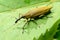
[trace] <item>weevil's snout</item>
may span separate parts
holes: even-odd
[[[19,18],[14,22],[16,23],[22,18],[24,18],[24,16],[23,16]]]
[[[17,23],[17,21],[14,22]]]
[[[14,22],[17,23],[17,21]]]
[[[16,23],[21,19],[18,19],[14,22]]]

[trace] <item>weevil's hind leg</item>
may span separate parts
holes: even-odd
[[[33,22],[37,25],[38,24],[34,21],[36,20],[31,21]]]
[[[37,25],[38,25],[36,21],[33,19],[34,20],[29,20],[31,21]],[[40,29],[40,26],[39,27]]]
[[[52,18],[52,16],[42,15],[40,15],[39,18],[44,17],[48,18]]]
[[[33,22],[37,25],[38,25],[36,21],[35,23],[35,19]],[[41,27],[39,26],[38,26],[39,28]]]

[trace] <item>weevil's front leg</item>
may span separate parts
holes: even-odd
[[[27,22],[23,25],[22,29],[23,29],[22,33],[24,33],[25,26],[27,23]]]
[[[28,24],[29,26],[30,19],[31,18],[27,19],[25,24],[23,25],[22,29],[23,29],[22,33],[24,33],[25,25]]]

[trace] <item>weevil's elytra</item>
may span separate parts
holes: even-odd
[[[34,18],[41,15],[45,15],[46,13],[50,11],[51,7],[52,6],[44,6],[46,7],[36,8],[32,10],[31,10],[24,15],[22,15],[26,17],[24,18]]]
[[[22,18],[24,18],[28,20],[29,18],[30,20],[26,22],[30,22],[32,18],[35,19],[35,18],[44,16],[45,14],[49,14],[47,13],[51,11],[49,10],[53,7],[49,6],[43,6],[45,7],[41,7],[33,9],[29,11],[25,14],[23,15],[14,22],[16,23]],[[25,23],[22,29],[23,29],[24,32],[24,26],[26,25]]]

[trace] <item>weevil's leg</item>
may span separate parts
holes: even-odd
[[[29,23],[31,19],[29,19],[31,18],[27,19],[27,23],[29,26]]]
[[[26,28],[24,28],[27,23],[29,23],[28,20],[28,18],[26,22],[23,26],[22,29],[23,29],[22,33],[24,33],[24,29]],[[26,31],[25,30],[25,32],[26,32]]]
[[[38,25],[39,29],[41,27],[37,24],[38,23],[34,20],[31,22],[33,22],[37,25]]]
[[[37,25],[38,25],[36,21],[32,18],[31,17],[31,21]],[[40,26],[39,25],[39,27],[40,27]]]
[[[22,33],[24,33],[24,29],[26,28],[24,28],[27,23],[27,22],[23,25],[22,29],[23,29]]]
[[[37,25],[39,25],[34,21],[36,20],[32,21],[33,22]]]
[[[38,24],[34,21],[36,20],[31,21],[33,22],[37,25]]]
[[[41,17],[45,16],[47,18],[52,18],[52,16],[42,15],[38,16]]]
[[[45,15],[40,15],[39,18],[43,16]]]
[[[54,16],[46,16],[46,18],[52,18]]]
[[[29,25],[30,19],[30,17],[27,21],[28,26]]]
[[[36,23],[34,18],[31,18],[30,21],[34,22],[36,24],[38,23]]]
[[[34,21],[35,19],[34,18],[30,18],[30,21]]]

